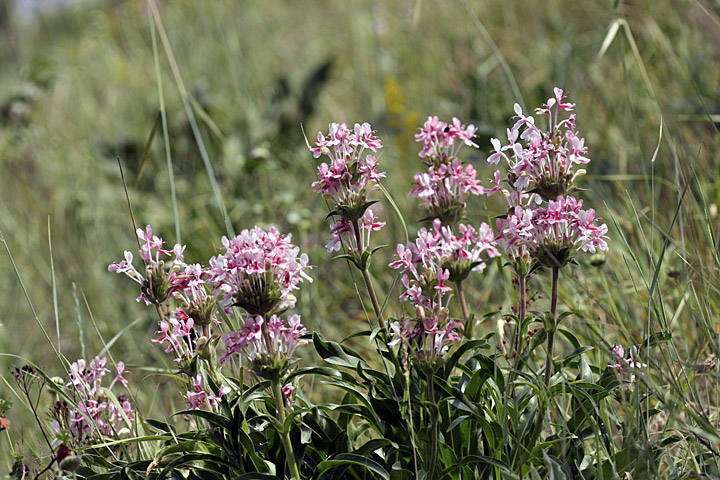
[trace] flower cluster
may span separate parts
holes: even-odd
[[[599,226],[595,224],[595,213],[593,209],[582,210],[582,201],[570,196],[566,197],[558,196],[556,200],[548,202],[547,207],[523,208],[518,206],[506,218],[498,220],[499,235],[504,247],[513,258],[521,258],[526,254],[536,259],[543,265],[549,267],[562,267],[572,259],[578,250],[595,253],[597,249],[607,251],[606,235],[608,227],[604,224]]]
[[[317,169],[318,180],[311,185],[315,191],[332,202],[332,212],[333,222],[330,228],[331,238],[326,247],[329,251],[336,251],[345,246],[360,268],[362,254],[369,246],[370,232],[380,230],[386,223],[378,221],[376,215],[368,209],[374,202],[369,200],[369,194],[379,186],[380,179],[386,174],[378,171],[377,158],[367,152],[376,153],[382,146],[381,142],[375,135],[369,123],[355,124],[353,132],[344,124],[332,123],[327,136],[319,132],[316,147],[311,149],[315,158],[325,155],[329,157],[329,163],[321,163]]]
[[[231,332],[222,336],[222,340],[227,349],[219,361],[226,361],[234,355],[241,355],[245,357],[251,362],[253,371],[260,377],[271,380],[279,378],[286,372],[293,360],[293,355],[296,348],[307,343],[299,338],[307,332],[299,315],[290,315],[285,320],[277,315],[272,315],[266,320],[262,316],[248,317],[245,322],[243,329],[239,332]]]
[[[637,347],[634,346],[630,348],[628,358],[625,358],[625,350],[623,346],[619,345],[613,345],[611,352],[613,356],[613,361],[608,364],[608,368],[615,369],[623,372],[627,372],[629,368],[642,368],[647,367],[647,365],[636,360],[639,353]]]
[[[389,344],[394,345],[402,341],[408,345],[421,363],[431,370],[436,369],[442,362],[442,357],[452,343],[461,339],[455,331],[456,323],[449,315],[447,303],[452,288],[447,285],[448,281],[460,282],[472,271],[482,272],[485,268],[484,255],[491,258],[499,255],[490,227],[484,223],[477,231],[473,226],[459,225],[460,236],[454,235],[451,226],[442,226],[440,219],[435,219],[432,230],[421,228],[415,242],[397,246],[397,259],[389,265],[403,271],[402,284],[406,288],[399,299],[411,302],[415,313],[414,320],[405,319],[391,324],[391,335],[395,337]]]
[[[170,251],[163,249],[164,243],[163,239],[153,234],[151,227],[149,224],[145,231],[137,229],[136,234],[141,242],[139,254],[145,265],[145,275],[141,274],[132,264],[133,256],[128,250],[124,252],[124,260],[109,265],[108,271],[126,275],[141,285],[141,294],[136,300],[143,300],[148,305],[162,305],[177,289],[182,287],[185,282],[180,273],[186,266],[182,260],[185,247],[178,244]],[[174,257],[168,266],[162,257]]]
[[[478,148],[472,141],[476,128],[472,125],[466,127],[455,117],[451,125],[440,121],[437,117],[429,117],[424,126],[416,136],[416,140],[424,144],[419,154],[428,168],[427,172],[417,173],[414,178],[414,187],[410,195],[423,200],[423,205],[429,212],[429,219],[439,218],[444,225],[454,225],[467,213],[465,201],[469,195],[481,195],[485,191],[476,178],[476,170],[470,165],[464,165],[457,157],[457,153],[464,144]]]
[[[385,221],[381,223],[370,208],[361,217],[356,231],[353,223],[341,217],[336,220],[331,227],[331,238],[329,242],[326,246],[327,252],[338,251],[343,246],[350,252],[367,251],[370,246],[370,236],[372,231],[379,231],[386,225]]]
[[[191,378],[193,387],[187,390],[186,394],[184,397],[189,406],[189,410],[199,410],[205,408],[211,411],[218,412],[222,396],[230,392],[230,388],[226,386],[220,388],[217,395],[209,391],[205,386],[205,380],[201,373]]]
[[[494,149],[488,160],[488,164],[497,164],[502,158],[509,164],[506,177],[499,171],[495,171],[492,188],[487,189],[488,195],[501,191],[508,204],[508,213],[497,221],[498,237],[518,272],[526,273],[530,261],[534,259],[546,267],[562,267],[572,260],[578,250],[594,253],[597,249],[607,251],[607,226],[597,224],[594,209],[582,210],[582,201],[568,195],[576,190],[575,179],[586,172],[581,169],[573,170],[574,166],[588,163],[587,148],[577,133],[574,112],[565,119],[560,119],[560,112],[572,112],[574,104],[568,103],[562,89],[554,88],[555,97],[548,100],[536,113],[547,116],[549,130],[544,132],[536,126],[533,117],[524,115],[520,107],[515,105],[517,122],[507,132],[508,144],[503,146],[498,139],[491,139]]]
[[[229,312],[232,306],[240,306],[251,315],[264,315],[273,311],[291,308],[295,305],[296,299],[292,293],[304,279],[313,281],[305,272],[309,267],[307,254],[299,254],[299,248],[291,244],[291,235],[281,235],[274,226],[266,231],[257,226],[250,230],[246,229],[232,239],[222,238],[225,254],[214,257],[210,260],[211,269],[209,273],[221,306]]]
[[[586,164],[591,160],[584,155],[588,152],[583,140],[577,133],[574,112],[562,121],[559,117],[560,112],[572,112],[575,104],[566,102],[566,97],[561,89],[554,88],[555,98],[551,98],[540,108],[535,111],[537,115],[546,115],[548,119],[548,131],[544,132],[536,125],[533,117],[524,115],[520,106],[515,103],[516,123],[507,132],[508,144],[503,146],[498,138],[492,138],[493,152],[488,159],[489,164],[496,164],[503,158],[508,164],[507,180],[514,189],[538,194],[544,201],[554,200],[557,196],[573,193],[576,189],[574,183],[577,177],[585,173],[583,169],[573,170],[573,166]]]
[[[369,194],[386,174],[377,170],[378,166],[376,157],[367,153],[367,149],[375,154],[382,146],[381,142],[375,135],[369,123],[355,124],[353,132],[344,124],[332,123],[329,129],[329,133],[326,137],[319,131],[316,147],[311,149],[315,159],[324,154],[329,157],[330,163],[321,163],[317,170],[318,180],[312,184],[314,190],[333,203],[339,215],[351,222],[361,217],[365,210]]]
[[[452,125],[441,121],[437,116],[430,116],[423,126],[415,136],[416,141],[423,142],[423,147],[419,154],[429,166],[432,165],[438,166],[442,164],[447,164],[457,158],[457,154],[463,145],[478,147],[472,140],[477,129],[474,125],[464,126],[458,118],[453,118]]]
[[[65,435],[76,444],[82,444],[91,439],[106,437],[116,437],[124,429],[132,429],[132,422],[134,418],[133,408],[128,398],[124,395],[117,395],[117,402],[109,398],[107,393],[118,381],[127,388],[127,380],[122,376],[127,373],[123,362],[117,362],[117,374],[107,388],[102,386],[103,377],[111,371],[105,367],[107,358],[96,357],[88,363],[83,359],[79,359],[70,366],[68,386],[72,387],[77,399],[77,408],[71,408],[64,402],[58,402],[53,410],[54,418],[52,426],[59,435]]]

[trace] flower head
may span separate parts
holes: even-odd
[[[419,155],[429,169],[425,172],[418,172],[414,178],[414,187],[409,195],[423,200],[423,205],[429,212],[429,219],[439,218],[444,225],[454,225],[466,214],[466,198],[470,195],[479,195],[485,192],[476,177],[476,171],[472,165],[466,165],[456,156],[463,145],[478,146],[471,141],[476,129],[473,125],[463,126],[457,118],[453,118],[453,124],[442,123],[437,117],[429,117],[420,132],[415,136],[417,141],[424,143]]]
[[[376,153],[382,146],[381,141],[376,137],[369,123],[356,124],[351,132],[345,124],[331,123],[327,137],[319,132],[316,147],[311,149],[315,158],[326,155],[330,163],[321,163],[317,170],[318,180],[312,184],[314,190],[332,202],[336,213],[348,221],[355,221],[362,217],[369,205],[368,200],[369,194],[379,183],[386,173],[378,171],[378,163],[376,157],[368,152]]]
[[[83,359],[79,359],[71,364],[67,386],[72,387],[77,402],[74,408],[64,402],[58,402],[52,410],[53,420],[52,425],[58,435],[58,439],[69,440],[77,444],[87,443],[91,439],[97,439],[103,437],[115,437],[122,428],[132,428],[132,422],[134,415],[132,406],[128,398],[122,394],[117,396],[117,401],[111,400],[106,393],[118,382],[127,387],[127,381],[123,375],[127,373],[123,362],[117,362],[117,374],[108,387],[103,386],[103,379],[110,371],[106,366],[107,360],[103,357],[96,357],[88,363]]]
[[[262,316],[248,317],[242,330],[238,332],[231,332],[222,336],[222,340],[227,350],[219,361],[226,361],[234,355],[242,355],[250,361],[254,372],[259,376],[266,379],[273,380],[280,378],[286,372],[293,360],[293,354],[298,346],[304,345],[306,341],[299,338],[307,332],[299,315],[291,315],[284,319],[276,315],[271,315],[266,321]]]
[[[312,281],[305,271],[310,268],[307,255],[299,253],[299,248],[290,243],[291,235],[281,235],[274,226],[266,231],[257,226],[251,230],[244,230],[237,236],[232,239],[222,238],[225,254],[214,257],[210,260],[210,277],[218,297],[219,304],[228,311],[234,306],[241,306],[251,315],[260,315],[269,313],[275,310],[293,307],[296,300],[292,293],[303,280]]]
[[[504,145],[496,138],[492,138],[493,152],[487,160],[489,164],[496,164],[501,160],[506,160],[509,170],[506,179],[511,188],[519,191],[537,194],[546,201],[554,200],[557,196],[571,194],[576,190],[575,179],[586,172],[582,169],[573,170],[578,165],[586,164],[591,160],[585,156],[587,152],[583,137],[578,137],[574,112],[564,119],[560,118],[560,112],[572,112],[575,105],[565,101],[566,97],[561,89],[555,88],[555,97],[550,99],[541,107],[536,109],[535,114],[547,116],[548,130],[544,131],[536,125],[535,120],[532,116],[526,116],[519,105],[515,104],[516,122],[507,132],[508,143]]]
[[[501,242],[514,261],[531,256],[547,267],[562,267],[573,259],[578,250],[594,253],[597,249],[607,251],[607,228],[605,224],[597,225],[593,209],[582,210],[582,201],[570,196],[566,197],[559,196],[556,200],[548,202],[548,207],[517,207],[504,219],[498,221]]]
[[[440,121],[437,116],[430,116],[423,126],[415,136],[416,141],[424,143],[419,155],[428,165],[437,167],[442,164],[448,164],[457,158],[457,154],[463,145],[478,147],[472,140],[477,129],[474,125],[464,126],[459,119],[454,117],[451,124]]]
[[[147,305],[159,305],[165,302],[183,284],[183,280],[179,275],[186,265],[183,261],[183,254],[185,247],[178,244],[170,251],[163,248],[164,244],[163,239],[153,234],[151,226],[147,225],[146,230],[137,229],[136,234],[141,242],[139,254],[145,265],[145,275],[141,274],[132,264],[133,256],[131,252],[125,251],[124,255],[125,259],[117,263],[110,264],[108,270],[112,272],[123,273],[141,285],[141,294],[137,300],[144,300]],[[172,262],[166,262],[165,257],[173,258]]]
[[[201,373],[197,375],[191,378],[192,382],[192,388],[188,389],[184,397],[189,406],[189,410],[197,410],[206,409],[210,411],[218,412],[222,397],[226,394],[230,392],[230,388],[226,386],[220,387],[217,395],[206,387],[204,378]]]

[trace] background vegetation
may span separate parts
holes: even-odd
[[[10,436],[17,449],[32,446],[35,434],[28,412],[14,395],[8,367],[30,360],[51,373],[63,374],[49,341],[69,360],[93,356],[114,338],[111,353],[127,363],[145,415],[170,415],[179,399],[163,399],[157,369],[165,369],[161,352],[148,343],[156,328],[155,317],[135,302],[134,285],[107,272],[107,265],[135,244],[116,156],[123,164],[136,218],[169,240],[188,244],[187,259],[203,262],[213,254],[227,230],[276,224],[310,255],[315,283],[303,287],[297,307],[309,328],[337,341],[367,325],[345,264],[330,261],[323,248],[327,238],[326,207],[311,191],[314,163],[306,148],[301,125],[311,140],[332,121],[370,122],[386,145],[381,161],[388,174],[386,183],[413,233],[422,214],[406,193],[414,172],[421,170],[413,135],[427,115],[454,116],[480,127],[479,148],[470,159],[484,179],[492,173],[484,164],[491,136],[503,136],[515,101],[528,108],[541,104],[558,85],[577,103],[578,123],[593,158],[584,196],[610,226],[611,248],[603,267],[574,268],[572,282],[564,282],[560,303],[581,313],[571,326],[582,342],[596,347],[589,355],[599,367],[610,361],[609,344],[650,344],[643,359],[650,365],[636,385],[660,410],[656,415],[639,403],[616,433],[625,442],[632,432],[656,440],[676,434],[682,439],[664,455],[659,470],[665,477],[699,469],[701,455],[715,456],[718,443],[718,272],[719,137],[720,5],[710,0],[571,1],[441,0],[330,2],[170,2],[156,6],[163,24],[153,21],[145,1],[84,2],[26,17],[8,0],[0,4],[0,229],[7,252],[0,260],[0,397],[12,399]],[[476,312],[495,313],[480,327],[485,331],[501,329],[500,305],[507,312],[515,293],[491,275],[466,288]],[[391,209],[382,212],[391,228],[381,232],[378,244],[404,241],[403,228]],[[374,270],[382,292],[394,303],[393,278],[376,258]],[[470,211],[471,219],[486,219],[496,206],[477,202]],[[545,295],[547,278],[539,275],[530,287]],[[0,447],[0,465],[11,464],[10,448]],[[166,129],[158,111],[166,112]]]

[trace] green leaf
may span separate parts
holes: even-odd
[[[250,472],[252,473],[247,473],[239,475],[240,476],[235,477],[235,480],[268,480],[270,479],[277,480],[278,476],[274,475],[262,473]]]
[[[351,454],[339,454],[332,458],[322,462],[317,466],[315,471],[317,476],[331,468],[345,466],[349,467],[354,466],[361,467],[376,474],[385,480],[390,480],[390,474],[378,463],[361,455]]]
[[[448,478],[450,473],[464,466],[475,465],[491,465],[500,468],[506,472],[512,474],[513,472],[509,466],[500,460],[491,457],[480,455],[469,455],[464,457],[459,458],[455,464],[445,469],[441,472],[441,479]]]
[[[559,460],[554,457],[549,456],[544,450],[543,453],[543,460],[546,467],[548,471],[548,480],[564,480],[567,478],[563,470],[562,465]]]
[[[331,364],[345,367],[355,369],[359,362],[363,362],[362,358],[358,353],[351,349],[334,342],[325,340],[319,333],[313,333],[313,342],[317,352],[325,361]]]
[[[479,349],[487,346],[487,342],[483,340],[472,340],[464,343],[456,349],[447,361],[443,368],[444,374],[443,376],[448,377],[450,373],[463,355],[470,349]]]
[[[184,410],[173,414],[174,416],[179,415],[189,415],[198,417],[203,418],[209,422],[213,425],[221,428],[230,432],[231,424],[230,420],[223,416],[211,412],[200,410]]]

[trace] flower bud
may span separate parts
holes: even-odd
[[[603,252],[599,252],[592,255],[591,256],[589,260],[591,265],[597,267],[599,267],[606,263],[606,256]]]
[[[61,470],[68,473],[77,471],[81,464],[81,457],[76,455],[69,455],[59,462],[59,466]]]

